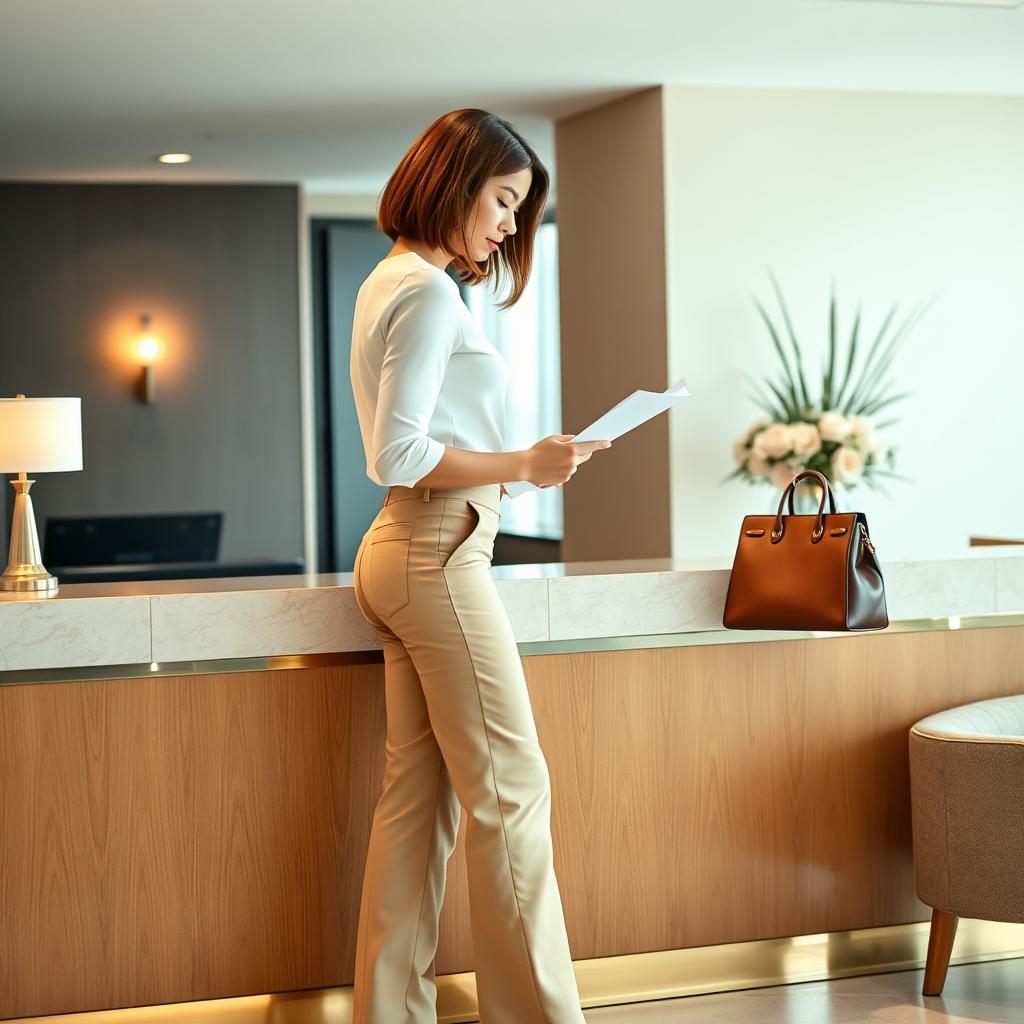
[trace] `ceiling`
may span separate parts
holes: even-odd
[[[565,0],[522,0],[514,5],[472,0],[350,2],[338,0],[0,0],[0,178],[96,181],[294,181],[315,193],[376,194],[415,135],[436,116],[454,107],[481,106],[508,118],[521,129],[553,171],[553,119],[657,83],[741,85],[1024,95],[1024,8],[855,0]],[[193,163],[168,167],[154,162],[155,153],[190,151]]]

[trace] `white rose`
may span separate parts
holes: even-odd
[[[774,421],[767,415],[762,415],[750,425],[747,431],[746,437],[749,439],[752,435],[768,426]]]
[[[842,446],[833,453],[831,462],[834,481],[843,484],[855,483],[860,477],[863,471],[865,459],[863,453],[850,446]]]
[[[759,478],[768,477],[770,466],[764,459],[759,457],[755,454],[751,454],[746,465],[747,470],[754,476]]]
[[[815,425],[807,423],[796,423],[791,426],[791,432],[794,454],[802,459],[807,460],[821,449],[821,438]]]
[[[746,435],[736,440],[733,445],[733,454],[737,463],[741,465],[747,460],[749,450]]]
[[[818,422],[818,428],[821,438],[826,441],[842,442],[846,440],[851,431],[851,422],[839,413],[834,411],[824,412]]]
[[[769,478],[772,484],[780,490],[785,489],[792,481],[797,474],[803,467],[797,464],[795,465],[789,462],[778,462],[770,467]]]
[[[874,427],[867,418],[860,415],[854,415],[849,418],[855,443],[863,451],[878,455],[881,450],[881,441]]]
[[[788,454],[793,448],[790,428],[787,424],[774,423],[754,436],[752,447],[753,453],[762,458],[780,458]]]

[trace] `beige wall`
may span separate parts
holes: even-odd
[[[938,292],[938,301],[908,339],[894,366],[895,390],[914,393],[891,410],[901,421],[886,433],[900,449],[896,468],[914,483],[891,482],[891,499],[860,486],[849,495],[850,506],[866,512],[882,559],[963,555],[970,532],[1024,537],[1024,486],[1016,468],[1021,427],[1019,386],[1024,374],[1024,315],[1019,286],[1024,258],[1024,98],[666,86],[664,94],[670,376],[687,375],[693,396],[672,423],[673,540],[677,555],[732,554],[743,513],[775,511],[776,491],[720,481],[733,467],[731,444],[759,412],[747,398],[743,370],[760,377],[777,363],[752,301],[754,294],[775,311],[766,265],[780,280],[803,346],[824,358],[830,277],[836,277],[842,332],[847,333],[857,301],[864,301],[864,326],[875,329],[893,301],[907,309]]]
[[[893,302],[903,311],[937,295],[929,314],[908,337],[892,368],[893,390],[912,394],[877,417],[899,419],[884,435],[898,449],[896,469],[912,482],[887,481],[888,497],[863,485],[839,497],[846,507],[865,511],[883,559],[956,557],[967,552],[969,534],[1024,537],[1024,486],[1016,469],[1024,359],[1024,315],[1018,287],[1024,255],[1024,99],[975,96],[703,87],[665,85],[575,115],[557,124],[564,430],[571,433],[635,387],[659,388],[684,375],[693,397],[585,463],[566,491],[566,560],[664,555],[731,557],[744,513],[775,511],[778,491],[722,480],[733,470],[732,443],[761,412],[747,396],[746,378],[776,373],[777,361],[752,299],[778,314],[766,269],[771,267],[781,282],[803,349],[812,393],[826,353],[829,283],[836,280],[840,334],[847,337],[858,301],[863,303],[862,335],[872,338]]]
[[[576,433],[636,388],[662,390],[668,386],[668,340],[666,315],[665,224],[662,131],[662,92],[657,87],[558,121],[555,130],[559,199],[558,207],[562,409],[562,433]],[[641,426],[582,464],[564,490],[563,561],[668,556],[670,552],[670,530],[668,417],[662,416]]]
[[[304,192],[304,204],[307,217],[348,217],[375,218],[378,199],[378,194],[336,194],[309,192]]]

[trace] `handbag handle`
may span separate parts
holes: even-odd
[[[826,477],[818,471],[810,470],[803,470],[795,476],[783,493],[779,504],[774,527],[771,533],[771,543],[778,543],[783,535],[783,508],[788,498],[790,515],[794,515],[793,495],[796,485],[805,478],[813,478],[818,482],[822,492],[816,519],[816,523],[812,533],[812,542],[817,543],[823,535],[824,529],[823,521],[825,502],[827,497],[832,515],[838,512],[833,492]]]
[[[827,494],[829,501],[831,514],[837,514],[837,509],[834,494],[826,477],[818,471],[805,470],[795,476],[788,488],[788,507],[790,516],[795,514],[794,505],[794,495],[797,484],[803,479],[811,477],[815,478],[823,492],[823,496]]]

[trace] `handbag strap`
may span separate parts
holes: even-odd
[[[823,535],[824,529],[823,521],[826,498],[828,499],[831,514],[837,514],[835,498],[827,478],[820,471],[810,470],[803,470],[795,476],[781,496],[777,512],[774,526],[771,533],[771,543],[778,543],[782,538],[784,529],[783,522],[783,508],[788,498],[790,515],[794,514],[793,494],[796,486],[800,481],[806,478],[813,478],[819,483],[822,493],[816,518],[815,526],[812,532],[812,542],[817,543]]]
[[[831,514],[837,514],[837,508],[833,492],[826,477],[818,471],[804,470],[795,477],[788,488],[788,507],[790,516],[795,514],[794,505],[794,495],[797,484],[803,479],[814,477],[821,482],[821,490],[828,496]]]

